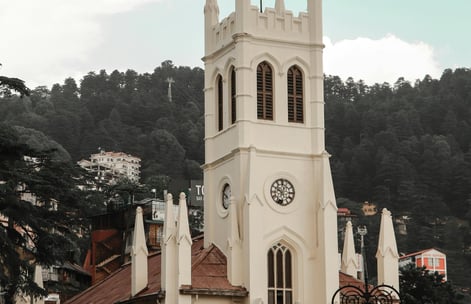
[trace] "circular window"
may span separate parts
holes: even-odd
[[[231,195],[231,188],[229,184],[225,184],[222,190],[222,204],[223,208],[227,210],[229,207]]]
[[[294,187],[290,181],[286,179],[276,179],[272,184],[270,188],[270,194],[274,202],[280,205],[285,206],[290,204],[293,200],[295,196],[295,191]]]

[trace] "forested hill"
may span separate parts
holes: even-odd
[[[326,139],[328,152],[332,154],[331,163],[338,206],[350,207],[357,214],[361,214],[359,202],[368,201],[376,204],[379,210],[385,207],[391,210],[396,219],[402,219],[407,229],[406,235],[396,233],[400,252],[411,252],[434,247],[446,252],[448,260],[449,279],[462,286],[471,287],[471,228],[471,69],[466,69],[444,70],[439,80],[426,76],[412,84],[402,79],[393,84],[377,84],[370,86],[348,79],[344,82],[337,77],[326,77],[325,84]],[[359,218],[373,230],[371,236],[376,234],[375,227],[379,227],[378,218]],[[369,257],[374,257],[377,243],[372,239]]]
[[[20,99],[16,97],[0,102],[0,121],[35,129],[43,132],[59,143],[67,150],[74,161],[89,157],[93,153],[97,153],[99,148],[109,151],[122,151],[140,157],[142,161],[142,181],[155,174],[182,178],[201,178],[200,166],[204,159],[204,98],[203,94],[204,72],[201,68],[176,67],[169,61],[165,61],[151,73],[139,74],[132,70],[124,72],[113,71],[110,75],[103,70],[97,73],[91,72],[84,76],[79,85],[73,78],[66,79],[62,85],[56,84],[49,90],[45,87],[38,87],[32,90],[30,97]],[[168,98],[168,77],[174,80],[172,87],[172,103]]]
[[[348,79],[344,81],[334,76],[327,76],[325,82],[327,151],[332,154],[331,162],[334,181],[339,206],[349,207],[358,214],[362,201],[370,201],[380,208],[387,207],[398,217],[405,216],[410,219],[407,226],[409,234],[398,236],[399,250],[405,252],[433,247],[444,249],[449,256],[450,277],[462,285],[471,280],[464,270],[471,269],[471,144],[471,70],[467,69],[444,70],[440,80],[427,76],[413,83],[400,79],[394,84],[377,84],[370,86]],[[41,131],[62,145],[74,160],[88,157],[100,147],[106,150],[123,151],[142,158],[142,178],[144,182],[153,175],[167,175],[173,178],[201,178],[200,166],[204,160],[204,105],[203,101],[204,71],[198,68],[177,67],[170,61],[165,61],[151,73],[139,74],[134,71],[90,72],[78,83],[70,78],[48,90],[44,87],[35,88],[29,98],[9,97],[0,101],[0,121]],[[168,100],[168,81],[171,76],[175,82],[172,87],[173,101]]]

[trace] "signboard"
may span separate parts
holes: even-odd
[[[203,207],[204,205],[204,185],[203,180],[191,180],[190,183],[190,205],[192,206],[199,207]]]
[[[152,220],[157,221],[164,221],[165,214],[165,210],[166,204],[162,201],[153,201],[152,204]]]

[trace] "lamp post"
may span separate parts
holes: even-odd
[[[154,193],[154,199],[156,199],[156,189],[155,188],[150,190],[152,191],[150,192]]]
[[[366,226],[361,226],[357,227],[357,232],[360,236],[360,250],[362,258],[363,268],[363,273],[362,271],[363,276],[362,278],[364,281],[366,287],[368,284],[368,273],[367,266],[366,253],[364,243],[364,237],[367,233],[367,229]]]

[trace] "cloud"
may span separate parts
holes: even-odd
[[[356,80],[363,80],[368,84],[388,82],[392,84],[396,82],[399,77],[403,77],[407,80],[413,82],[417,79],[422,79],[427,73],[435,78],[440,76],[442,71],[439,64],[435,59],[434,54],[434,49],[429,45],[423,42],[410,43],[402,40],[392,35],[387,35],[386,37],[376,40],[365,38],[358,38],[351,40],[344,40],[334,43],[327,37],[323,38],[326,46],[324,53],[324,69],[326,74],[340,76],[343,80],[351,76]]]
[[[65,77],[79,75],[86,64],[92,51],[99,47],[104,38],[100,22],[105,16],[129,11],[148,3],[165,1],[162,0],[13,0],[0,0],[0,28],[2,28],[2,41],[0,45],[0,61],[3,65],[0,74],[25,79],[28,86],[44,85],[62,81]]]

